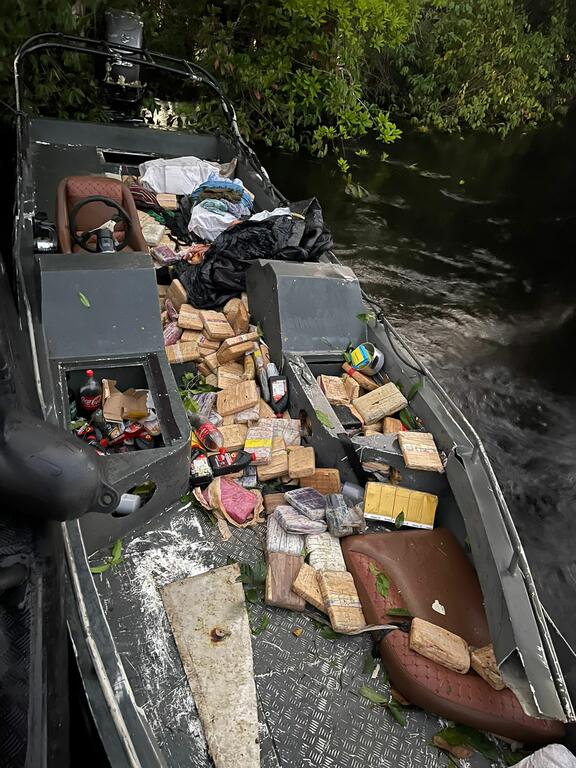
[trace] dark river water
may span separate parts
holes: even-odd
[[[485,444],[522,539],[544,606],[575,648],[576,638],[576,381],[574,372],[576,259],[576,120],[503,141],[491,136],[433,136],[410,132],[388,150],[389,159],[381,161],[382,147],[365,144],[369,157],[348,154],[354,177],[370,193],[359,201],[348,196],[330,158],[322,160],[261,152],[261,158],[275,182],[291,200],[317,195],[334,238],[336,255],[354,269],[368,294],[377,300],[475,426]],[[560,658],[576,701],[576,661],[563,651]]]

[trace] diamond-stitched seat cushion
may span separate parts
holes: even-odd
[[[461,636],[472,646],[479,647],[490,644],[490,636],[482,600],[482,594],[475,571],[451,533],[443,528],[430,531],[409,531],[351,536],[342,540],[342,547],[347,567],[353,576],[368,623],[386,623],[392,619],[387,616],[387,608],[404,607],[413,615],[443,627]],[[394,630],[380,642],[380,653],[394,687],[411,702],[424,709],[457,722],[527,743],[541,743],[555,741],[563,737],[564,727],[561,723],[527,716],[510,689],[496,691],[474,672],[462,676],[410,650],[408,634]],[[391,582],[387,598],[377,593],[375,576],[369,570],[370,562],[386,574]],[[444,615],[433,610],[432,605],[437,600],[445,610]]]

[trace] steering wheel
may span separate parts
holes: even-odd
[[[123,221],[125,226],[123,241],[114,244],[114,250],[118,252],[127,246],[133,228],[131,219],[128,213],[115,201],[109,197],[96,195],[84,198],[74,206],[69,215],[69,225],[71,238],[74,243],[83,249],[91,253],[98,253],[97,247],[88,247],[88,241],[93,234],[99,230],[101,226],[85,231],[78,235],[76,225],[76,221],[79,211],[86,205],[95,202],[100,202],[116,210],[117,214],[111,217],[113,221],[118,222]]]

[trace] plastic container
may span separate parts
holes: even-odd
[[[342,494],[346,499],[351,501],[353,506],[364,501],[364,488],[358,484],[347,481],[342,485]]]
[[[385,358],[382,351],[370,343],[364,343],[352,351],[352,367],[366,375],[373,376],[377,374],[383,367],[385,362]]]

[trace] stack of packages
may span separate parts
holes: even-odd
[[[314,468],[314,454],[312,448],[299,448],[290,452],[288,459],[290,480],[298,479],[299,487],[280,493],[269,494],[263,498],[267,515],[267,538],[266,542],[267,570],[265,600],[267,604],[294,610],[303,610],[307,602],[327,615],[334,631],[341,633],[354,633],[367,626],[352,576],[347,570],[341,550],[340,537],[363,532],[365,524],[361,509],[349,507],[342,493],[339,470],[329,468]]]
[[[187,303],[186,291],[178,279],[174,279],[169,286],[158,286],[160,311],[164,332],[164,342],[168,361],[172,364],[194,362],[198,370],[205,378],[207,383],[223,389],[229,384],[255,379],[255,367],[252,355],[256,348],[259,335],[255,327],[250,325],[246,298],[229,300],[222,313],[212,310],[200,310]]]

